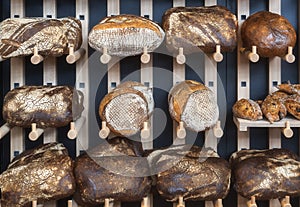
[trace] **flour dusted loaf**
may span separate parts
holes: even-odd
[[[252,195],[258,200],[267,200],[281,198],[288,196],[300,196],[300,161],[297,155],[288,150],[282,149],[272,149],[268,150],[242,150],[233,154],[230,159],[233,176],[235,181],[234,186],[236,190],[240,195],[249,199]]]
[[[129,202],[140,201],[150,192],[151,186],[151,179],[148,177],[149,173],[149,169],[147,161],[140,156],[143,154],[141,143],[131,141],[122,137],[117,137],[99,145],[90,150],[76,158],[74,171],[75,173],[77,188],[74,197],[77,203],[82,206],[89,207],[97,207],[107,199],[112,199],[115,201]]]
[[[108,54],[118,56],[131,56],[141,54],[143,53],[144,48],[147,48],[148,52],[153,52],[161,44],[164,39],[165,34],[159,25],[152,21],[146,18],[138,16],[132,15],[125,15],[123,14],[104,18],[98,24],[93,27],[89,34],[89,45],[93,48],[99,51],[103,52],[103,48],[107,48]]]
[[[0,176],[0,186],[2,195],[1,200],[1,207],[31,207],[31,202],[35,200],[41,202],[61,199],[72,195],[75,191],[75,181],[73,173],[73,161],[68,155],[67,149],[62,144],[54,143],[48,143],[30,150],[25,151],[13,159],[6,170]]]
[[[284,57],[288,52],[288,46],[295,47],[296,41],[296,31],[288,20],[282,16],[268,11],[260,11],[248,17],[242,25],[241,30],[241,36],[244,49],[251,50],[252,46],[257,46],[257,53],[262,57],[273,57],[277,56]]]
[[[68,86],[21,86],[23,87],[15,88],[7,93],[4,99],[2,115],[4,120],[11,126],[17,126],[27,128],[31,127],[31,123],[36,123],[38,128],[58,127],[67,126],[70,122],[79,118],[83,109],[83,94],[72,87]]]
[[[127,137],[134,135],[139,132],[142,128],[144,122],[148,120],[152,113],[154,108],[154,102],[151,89],[137,82],[129,81],[121,84],[112,91],[105,96],[102,100],[99,107],[99,114],[102,121],[106,121],[109,128],[113,132],[119,135]]]
[[[74,46],[74,50],[79,49],[82,43],[82,30],[80,21],[72,17],[68,17],[66,18],[57,19],[35,18],[13,18],[4,20],[0,24],[0,56],[3,58],[7,58],[30,55],[34,53],[34,47],[36,46],[40,55],[47,56],[60,56],[68,53],[68,46]]]
[[[178,122],[182,121],[186,127],[192,130],[197,132],[202,131],[215,125],[219,117],[219,111],[217,103],[215,97],[214,93],[208,88],[204,85],[198,82],[190,80],[186,80],[175,85],[170,91],[168,99],[169,105],[169,111],[172,118]]]
[[[175,52],[182,46],[184,53],[189,53],[202,51],[206,53],[212,53],[216,51],[216,45],[221,45],[221,52],[229,52],[235,50],[237,43],[237,20],[235,15],[226,8],[221,6],[212,6],[208,7],[175,7],[167,10],[163,15],[162,26],[166,34],[166,41],[167,47],[170,51]]]
[[[226,160],[220,158],[216,152],[209,148],[202,148],[195,146],[184,145],[180,146],[176,146],[154,151],[147,157],[150,162],[151,169],[155,169],[157,171],[156,180],[156,187],[160,195],[166,199],[167,201],[176,202],[181,195],[185,201],[194,201],[205,200],[212,201],[225,198],[229,191],[230,186],[231,172],[229,164]]]

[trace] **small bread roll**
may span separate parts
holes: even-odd
[[[143,123],[147,121],[151,115],[154,109],[154,103],[152,94],[152,90],[145,86],[140,83],[130,81],[121,84],[112,91],[105,96],[102,100],[99,107],[99,114],[102,121],[106,121],[109,128],[114,133],[125,137],[132,136],[139,132],[143,127]]]
[[[235,103],[232,109],[234,116],[240,118],[246,119],[254,121],[258,120],[263,119],[262,112],[258,103],[252,100],[243,98],[241,99]]]
[[[132,15],[117,15],[115,16],[107,17],[102,20],[96,25],[91,29],[89,36],[89,45],[96,50],[103,52],[103,48],[107,48],[108,54],[123,57],[128,56],[132,56],[142,54],[146,47],[148,52],[153,52],[161,44],[164,39],[165,34],[159,25],[150,20],[143,17]]]
[[[190,80],[186,80],[175,85],[171,90],[169,94],[168,100],[169,104],[169,111],[172,118],[178,122],[182,121],[186,128],[190,129],[197,132],[202,131],[215,125],[217,121],[219,116],[219,112],[217,103],[213,92],[208,88],[204,85],[198,82]]]

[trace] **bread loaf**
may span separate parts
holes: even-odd
[[[75,181],[73,173],[73,161],[68,155],[67,149],[61,144],[53,143],[45,144],[31,150],[25,151],[13,159],[7,170],[0,175],[0,186],[2,195],[1,200],[1,207],[31,207],[31,202],[35,200],[41,202],[61,199],[72,195],[75,190]]]
[[[163,14],[162,26],[166,34],[166,41],[167,47],[170,51],[175,52],[182,46],[184,53],[189,53],[202,51],[206,53],[212,53],[216,51],[216,45],[221,45],[221,52],[229,52],[235,50],[237,43],[237,20],[235,15],[226,8],[221,6],[212,6],[208,7],[177,7],[169,9]]]
[[[17,126],[26,128],[31,127],[31,123],[36,123],[38,128],[57,127],[67,126],[70,122],[79,118],[83,109],[83,94],[69,86],[21,86],[23,87],[16,88],[8,92],[4,98],[3,109],[3,119],[11,126]]]
[[[139,83],[130,81],[125,83],[121,84],[117,87],[111,92],[106,95],[102,100],[99,107],[99,114],[102,121],[106,121],[108,126],[112,132],[126,137],[134,135],[139,132],[142,128],[144,122],[148,121],[148,120],[152,113],[154,108],[154,103],[151,89]]]
[[[262,112],[260,107],[258,103],[252,100],[243,98],[243,99],[238,100],[234,105],[233,108],[233,115],[239,118],[247,119],[255,121],[258,120],[263,119]]]
[[[30,55],[34,53],[34,47],[36,46],[40,55],[47,56],[60,56],[68,53],[68,46],[74,46],[75,50],[79,49],[82,43],[82,30],[80,21],[71,17],[66,18],[57,19],[35,18],[15,18],[3,20],[0,24],[0,56],[3,58],[7,58]]]
[[[229,191],[231,174],[230,167],[227,161],[219,157],[216,152],[211,149],[202,148],[195,146],[184,145],[182,146],[176,146],[161,150],[156,150],[149,155],[148,159],[150,162],[151,169],[155,169],[157,171],[156,180],[157,180],[156,187],[160,195],[166,199],[167,201],[176,202],[181,195],[185,201],[192,201],[207,200],[211,201],[225,198]]]
[[[272,149],[270,150],[242,150],[233,154],[230,159],[230,164],[231,162],[233,176],[235,181],[234,186],[236,190],[240,195],[249,199],[253,196],[258,200],[267,200],[281,198],[288,196],[300,196],[300,161],[297,155],[285,149]]]
[[[132,15],[117,15],[115,16],[107,17],[103,19],[96,25],[92,29],[89,34],[89,45],[96,50],[103,52],[103,48],[107,48],[108,54],[118,56],[131,56],[135,55],[142,54],[145,48],[147,48],[148,52],[153,52],[161,44],[164,39],[165,34],[159,25],[150,20],[143,17]]]
[[[94,207],[98,206],[105,201],[106,198],[116,201],[129,202],[140,201],[150,192],[151,186],[151,179],[146,175],[149,175],[149,170],[148,163],[141,157],[141,143],[136,143],[123,138],[118,137],[108,141],[108,143],[102,144],[97,146],[91,150],[87,151],[87,154],[80,155],[75,162],[75,172],[77,188],[74,198],[79,205],[87,207]]]
[[[295,47],[296,41],[296,34],[295,30],[288,20],[282,16],[268,11],[260,11],[248,17],[242,25],[241,30],[241,35],[243,46],[247,50],[251,50],[252,46],[257,46],[257,53],[262,57],[273,57],[277,56],[284,57],[288,52],[288,46]]]
[[[192,130],[197,132],[202,131],[215,125],[219,117],[219,113],[218,106],[216,101],[215,96],[211,90],[202,84],[198,82],[190,80],[186,80],[175,85],[170,91],[168,99],[169,105],[169,111],[172,118],[178,122],[182,121],[186,127]]]

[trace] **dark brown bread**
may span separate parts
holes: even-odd
[[[300,162],[298,156],[288,150],[282,149],[272,149],[270,150],[242,150],[233,154],[230,159],[233,176],[235,181],[234,186],[236,190],[240,195],[249,199],[252,195],[258,200],[267,200],[281,198],[288,196],[300,196]]]
[[[168,49],[173,52],[177,51],[182,46],[185,53],[199,52],[201,50],[206,53],[211,53],[216,51],[216,45],[221,45],[221,51],[226,52],[232,51],[236,48],[237,42],[237,23],[236,16],[230,12],[227,8],[220,6],[212,6],[208,7],[178,7],[172,8],[166,11],[163,16],[162,25],[166,35],[166,41]]]
[[[39,54],[45,56],[60,56],[68,53],[68,49],[69,45],[73,45],[75,50],[79,49],[82,43],[82,29],[80,20],[71,17],[66,18],[57,19],[35,18],[17,18],[7,19],[0,23],[0,55],[4,58],[8,58],[20,56],[33,55],[34,47],[37,46]]]
[[[210,149],[206,149],[195,146],[184,145],[182,146],[177,146],[162,150],[157,150],[151,153],[148,157],[151,164],[151,169],[155,169],[157,172],[156,180],[157,180],[156,186],[159,193],[162,196],[168,201],[175,202],[181,196],[187,201],[189,200],[193,201],[206,200],[215,200],[225,198],[229,191],[231,174],[230,168],[227,161],[218,157],[217,153]]]
[[[146,175],[149,175],[149,169],[147,161],[145,162],[146,158],[139,157],[142,153],[140,144],[132,142],[122,137],[123,138],[115,138],[107,143],[106,142],[94,148],[76,159],[75,166],[75,174],[77,185],[77,189],[74,196],[77,203],[82,206],[89,207],[98,206],[105,201],[106,198],[124,202],[140,201],[150,192],[151,186],[151,179]]]
[[[252,46],[257,46],[257,52],[260,56],[265,57],[273,57],[278,56],[282,57],[286,55],[288,51],[288,46],[295,47],[296,41],[296,34],[295,30],[288,20],[282,16],[277,14],[266,11],[262,11],[254,14],[248,17],[243,24],[241,28],[241,35],[243,43],[243,47],[247,49],[247,50],[251,50]]]
[[[75,181],[73,173],[73,161],[68,155],[67,149],[61,144],[53,143],[48,143],[31,150],[25,151],[15,158],[8,167],[8,169],[0,175],[0,186],[2,195],[1,202],[1,207],[30,207],[32,201],[37,200],[40,202],[61,199],[69,196],[73,194],[75,190]]]
[[[36,123],[38,128],[57,127],[67,126],[70,122],[79,118],[83,109],[83,94],[69,86],[21,86],[23,87],[16,88],[8,92],[4,98],[3,111],[3,119],[11,126],[17,126],[26,128],[31,127],[31,123]]]

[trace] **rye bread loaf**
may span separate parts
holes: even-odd
[[[127,137],[134,135],[139,132],[142,128],[144,122],[148,120],[152,113],[154,109],[154,103],[151,89],[137,82],[129,81],[121,84],[112,91],[105,96],[101,101],[99,108],[99,114],[102,121],[106,121],[108,126],[111,131],[119,135]]]
[[[0,56],[3,58],[8,58],[22,56],[32,55],[34,51],[34,47],[36,46],[40,55],[47,56],[60,56],[69,52],[68,47],[73,45],[75,50],[79,49],[82,43],[82,29],[80,20],[70,17],[58,19],[34,18],[13,18],[4,20],[0,24]]]
[[[235,50],[237,43],[237,21],[236,16],[223,6],[210,6],[208,7],[175,7],[167,10],[163,15],[162,26],[166,34],[166,41],[167,47],[170,51],[175,52],[181,47],[183,48],[185,54],[189,53],[202,51],[206,53],[212,53],[216,51],[216,45],[221,45],[221,52],[229,52]]]
[[[27,128],[31,127],[31,123],[36,123],[38,128],[58,127],[67,126],[70,122],[79,118],[83,109],[83,96],[82,92],[76,90],[72,87],[68,86],[23,86],[18,88],[13,89],[7,93],[4,99],[2,115],[4,120],[11,126],[17,126]]]
[[[253,196],[258,200],[267,200],[281,198],[288,196],[300,196],[300,161],[298,156],[294,153],[285,149],[271,149],[269,150],[242,150],[233,154],[230,159],[234,181],[234,187],[240,195],[249,199]]]
[[[32,206],[31,202],[35,200],[41,202],[61,199],[72,195],[75,190],[75,181],[73,173],[73,161],[68,155],[67,149],[62,144],[54,143],[48,143],[30,150],[25,151],[13,159],[6,171],[3,172],[0,176],[0,186],[2,195],[1,200],[1,207],[28,207]]]
[[[217,103],[215,97],[214,93],[208,88],[204,85],[198,82],[190,80],[186,80],[177,84],[170,90],[168,99],[169,105],[169,111],[173,119],[178,122],[182,121],[186,127],[192,130],[197,132],[202,131],[211,127],[215,125],[219,117],[219,111]]]
[[[147,162],[145,162],[145,158],[140,157],[143,153],[141,143],[131,141],[122,137],[118,137],[97,146],[76,158],[75,165],[75,173],[77,188],[74,197],[77,203],[82,206],[89,207],[94,207],[98,206],[106,200],[104,199],[110,199],[116,201],[129,202],[140,201],[150,192],[151,186],[151,179],[146,175],[149,175],[149,167]]]
[[[147,48],[148,52],[153,52],[161,44],[164,39],[165,34],[158,24],[146,18],[138,16],[132,15],[127,15],[123,14],[104,18],[96,25],[92,29],[89,34],[89,45],[96,50],[103,52],[103,48],[107,48],[108,54],[118,56],[131,56],[135,55],[142,54],[145,48]]]
[[[273,13],[268,11],[260,11],[248,17],[242,25],[241,30],[241,35],[243,46],[247,50],[251,50],[252,46],[257,46],[257,53],[262,57],[273,57],[277,56],[284,57],[288,52],[288,46],[295,47],[297,35],[295,30],[289,21],[284,17],[278,14]]]
[[[155,169],[157,171],[156,180],[156,187],[160,195],[166,199],[167,201],[176,202],[181,195],[185,201],[196,201],[205,200],[212,201],[225,198],[229,191],[230,186],[231,172],[230,167],[227,161],[219,157],[215,151],[209,148],[202,148],[195,146],[183,145],[181,146],[175,146],[160,150],[156,150],[148,155],[148,161],[149,159],[151,169]]]

